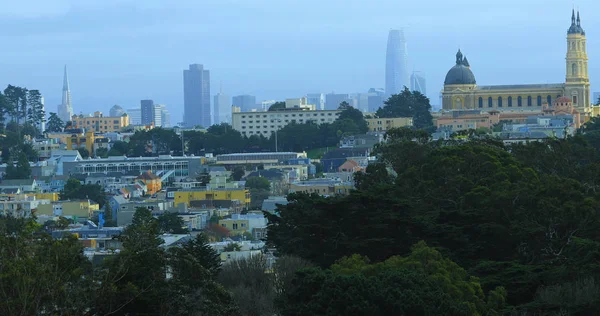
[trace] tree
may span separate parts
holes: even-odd
[[[215,251],[213,247],[208,244],[208,237],[203,233],[198,233],[195,238],[183,244],[181,248],[177,247],[171,249],[171,253],[180,251],[181,250],[186,252],[193,256],[194,259],[198,261],[201,266],[205,269],[214,277],[218,275],[221,270],[221,262],[220,255]]]
[[[268,111],[277,111],[282,110],[286,108],[286,106],[285,102],[279,101],[280,102],[276,102],[269,107]]]
[[[179,234],[184,234],[188,232],[184,227],[184,223],[182,219],[178,215],[177,213],[171,212],[165,212],[158,216],[159,227],[160,233]]]
[[[53,112],[50,112],[48,122],[46,126],[46,132],[61,132],[65,126],[63,121],[59,118],[57,114]]]
[[[245,187],[251,190],[253,189],[256,190],[270,190],[270,184],[269,180],[263,177],[250,177],[246,179],[246,182]]]
[[[233,169],[231,176],[234,181],[240,181],[245,174],[245,171],[243,167],[237,166]]]
[[[106,148],[98,148],[95,153],[95,157],[106,158],[108,157],[108,149]]]
[[[235,243],[228,243],[223,249],[223,251],[231,252],[234,251],[239,251],[241,250],[241,246],[239,244]]]
[[[97,184],[88,184],[82,185],[80,181],[74,178],[69,178],[66,183],[63,190],[60,194],[60,199],[63,200],[89,199],[99,204],[99,208],[102,209],[106,204],[106,196],[104,190],[102,186]]]
[[[381,118],[404,117],[413,117],[413,126],[418,129],[424,129],[430,132],[434,129],[431,113],[431,106],[427,97],[417,91],[411,92],[406,86],[403,91],[399,94],[392,95],[389,99],[384,102],[384,107],[377,110],[377,116]]]
[[[31,178],[31,168],[29,162],[25,153],[21,152],[19,155],[16,166],[14,166],[12,162],[8,162],[6,172],[5,179],[27,179]]]
[[[90,157],[90,152],[85,147],[81,147],[77,149],[79,153],[83,159],[86,159]]]
[[[359,133],[363,134],[368,132],[368,124],[363,115],[361,111],[349,105],[343,108],[340,104],[340,109],[343,109],[339,116],[337,120],[343,121],[347,119],[350,120],[356,124]]]
[[[110,156],[122,156],[127,154],[129,149],[128,150],[128,145],[126,142],[120,141],[116,141],[112,143],[112,146],[107,155]]]
[[[45,122],[45,115],[44,106],[40,92],[37,90],[27,90],[27,122],[33,126]],[[40,133],[43,131],[38,131],[36,135]]]
[[[200,173],[197,178],[197,181],[201,183],[201,186],[206,186],[210,183],[211,179],[211,178],[210,174],[206,171]]]

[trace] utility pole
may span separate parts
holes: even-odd
[[[275,152],[278,152],[278,126],[276,126],[275,129]],[[275,122],[281,123],[281,119],[272,119],[271,121],[272,123]]]

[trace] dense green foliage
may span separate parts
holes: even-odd
[[[251,199],[251,203],[250,208],[259,208],[264,200],[267,199],[271,192],[271,188],[269,180],[263,177],[250,177],[246,179],[245,187],[250,190]]]
[[[411,91],[406,87],[401,93],[393,95],[387,100],[384,103],[384,107],[377,110],[377,116],[382,118],[395,117],[412,117],[414,127],[418,129],[422,129],[432,133],[435,129],[432,119],[431,110],[431,106],[428,98],[424,95],[417,91]]]
[[[276,111],[283,110],[287,107],[286,106],[285,102],[281,101],[277,101],[279,102],[276,102],[269,107],[268,111]]]
[[[69,178],[66,183],[63,190],[60,194],[60,200],[79,200],[88,199],[93,201],[99,204],[100,209],[102,209],[106,203],[107,199],[104,190],[102,186],[98,184],[86,184],[82,185],[80,181],[74,178]]]
[[[600,148],[597,141],[598,121],[594,120],[582,130],[582,134],[568,139],[505,147],[501,142],[471,135],[470,140],[430,142],[428,134],[406,129],[390,131],[387,136],[388,142],[376,148],[377,162],[355,177],[357,189],[347,196],[325,198],[317,195],[291,194],[288,198],[290,204],[278,208],[280,216],[270,215],[268,240],[280,253],[300,256],[325,268],[344,257],[360,254],[376,263],[383,262],[394,256],[410,255],[410,246],[423,240],[478,278],[485,293],[499,286],[506,288],[507,309],[557,311],[566,310],[570,313],[590,312],[594,314],[600,311],[599,301],[583,294],[582,289],[596,289],[594,282],[600,276],[597,262],[600,251],[599,191]],[[320,282],[338,282],[341,278],[329,272],[306,275],[309,279],[318,276]],[[548,298],[559,296],[556,292],[574,297],[577,303],[563,304]],[[309,302],[300,297],[297,304]]]

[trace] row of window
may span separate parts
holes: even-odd
[[[318,119],[307,119],[306,122],[312,121],[316,123],[318,123]],[[297,121],[293,119],[291,121],[289,120],[284,120],[285,124],[290,122],[294,123]],[[304,119],[299,119],[298,122],[300,123],[304,123]],[[320,119],[321,122],[326,122],[326,119]],[[332,119],[327,119],[327,121],[331,122],[334,120]],[[263,125],[263,128],[268,128],[268,125]],[[246,121],[241,121],[242,125],[246,123]],[[282,125],[277,125],[278,129],[282,127]],[[253,128],[253,126],[248,126],[249,130]],[[270,128],[275,128],[275,125],[271,125]],[[256,125],[256,128],[260,128],[260,125]],[[240,128],[245,129],[246,127],[245,125]],[[248,123],[253,123],[253,121],[248,121]],[[260,120],[255,123],[260,124]],[[263,123],[267,123],[266,119]]]
[[[504,99],[500,95],[496,100],[497,107],[503,107],[504,103]],[[526,100],[526,105],[530,107],[533,106],[533,98],[529,95]],[[518,107],[522,107],[524,99],[520,96],[518,96],[516,101]],[[537,96],[536,101],[536,106],[541,106],[543,100],[542,96]],[[512,108],[513,104],[513,99],[511,95],[507,99],[507,106]],[[479,108],[484,108],[484,101],[483,97],[479,97],[478,104]],[[488,107],[493,107],[494,100],[492,97],[488,97],[487,104]],[[552,98],[549,94],[546,98],[547,104],[552,104]],[[573,98],[573,103],[576,103],[575,95]],[[561,96],[558,94],[557,98]]]
[[[80,126],[84,124],[84,122],[88,125],[93,124],[97,125],[102,123],[102,121],[79,121],[79,124]],[[115,120],[114,119],[113,124],[120,124],[120,122],[119,120]],[[108,120],[104,120],[104,124],[109,124]]]
[[[303,117],[304,115],[304,113],[299,113],[301,114],[285,114],[282,116],[287,117],[296,117],[296,115],[299,117]],[[329,112],[331,113],[320,113],[320,116],[333,116],[333,113]],[[254,117],[259,118],[262,116],[260,115],[258,114],[254,116],[252,115],[247,115],[248,118],[252,118]],[[313,113],[312,115],[313,117],[317,117],[318,115],[318,113]],[[306,113],[306,117],[307,117],[311,116],[311,113]],[[262,115],[263,118],[267,118],[268,115],[264,114]],[[242,118],[246,118],[246,115],[242,115]],[[277,117],[281,117],[280,113],[279,115],[278,113]],[[275,117],[273,116],[275,115],[270,115],[271,118]]]

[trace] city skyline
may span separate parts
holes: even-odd
[[[190,63],[201,62],[211,69],[213,82],[221,82],[229,95],[252,94],[259,100],[295,97],[315,92],[358,93],[373,87],[383,88],[386,35],[390,28],[404,28],[411,55],[410,69],[416,66],[427,75],[427,92],[433,106],[439,103],[438,96],[451,55],[459,46],[469,53],[469,60],[478,65],[479,81],[494,84],[512,83],[516,74],[522,83],[559,82],[565,78],[564,70],[546,66],[563,60],[565,50],[563,38],[556,35],[564,32],[564,11],[571,9],[570,5],[539,6],[513,1],[484,5],[469,1],[456,1],[431,8],[419,3],[398,4],[391,1],[382,1],[376,8],[386,7],[385,13],[365,3],[359,3],[353,8],[338,8],[333,4],[307,1],[290,8],[270,0],[262,4],[235,3],[250,13],[241,19],[235,28],[219,22],[235,4],[228,2],[206,4],[215,13],[210,22],[218,22],[211,31],[190,31],[201,29],[204,24],[192,18],[201,7],[185,0],[177,10],[156,2],[136,4],[119,1],[90,4],[74,4],[64,0],[62,7],[45,4],[25,7],[15,4],[8,4],[1,23],[7,29],[16,28],[19,38],[1,35],[15,44],[6,48],[0,84],[14,84],[39,89],[50,105],[60,103],[59,68],[68,63],[76,113],[90,113],[98,109],[105,111],[115,104],[131,109],[143,98],[152,98],[168,105],[172,116],[178,120],[183,116],[183,98],[181,90],[181,68]],[[315,27],[305,27],[283,24],[275,28],[258,23],[261,11],[271,5],[278,13],[271,21],[282,21],[302,11],[317,8],[324,10],[340,10],[340,16],[360,12],[372,17],[366,22],[354,25],[329,14],[314,16],[302,22]],[[321,48],[316,51],[300,54],[281,49],[292,42],[296,45]],[[458,12],[465,15],[482,17],[447,24],[445,15]],[[593,19],[592,12],[600,7],[592,1],[578,1],[581,11]],[[499,42],[508,42],[521,49],[509,51],[489,49]],[[168,44],[139,55],[140,49],[158,40]],[[590,57],[594,57],[600,49],[598,42],[591,41],[588,46]],[[593,85],[600,68],[590,64],[590,77]],[[541,16],[553,18],[532,19],[527,10],[534,7]],[[590,24],[586,30],[590,36],[600,33],[600,28]],[[107,15],[116,22],[108,29],[101,28]],[[146,26],[146,21],[164,14],[164,20]],[[536,51],[540,45],[552,47],[541,57]],[[22,51],[24,40],[33,47],[26,52]],[[320,23],[329,23],[332,27],[323,30]],[[85,26],[73,30],[73,25],[84,22]],[[494,12],[494,17],[483,18],[490,10]],[[242,47],[247,47],[248,54],[239,53]],[[110,44],[99,46],[94,43],[104,41]],[[530,30],[535,30],[536,37],[530,37]],[[120,47],[117,53],[111,45]],[[17,27],[25,22],[27,28]],[[513,23],[504,23],[508,17]],[[29,76],[34,70],[38,76]],[[191,36],[197,40],[186,41]],[[95,69],[91,77],[89,69]]]

